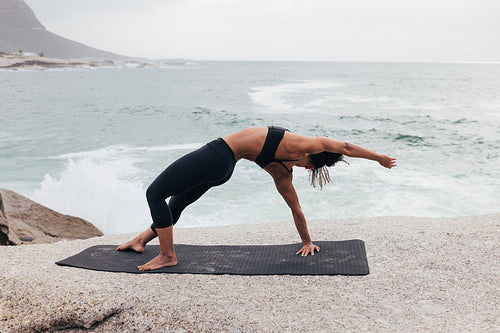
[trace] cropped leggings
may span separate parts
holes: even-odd
[[[190,204],[194,202],[212,187],[220,185],[226,182],[232,175],[236,162],[234,154],[232,150],[221,137],[192,152],[178,159],[165,169],[153,182],[146,191],[146,195],[153,222],[151,228],[156,234],[156,228],[165,228],[174,225],[178,220],[183,210]],[[170,197],[168,204],[165,200]]]

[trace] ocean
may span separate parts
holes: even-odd
[[[321,189],[310,187],[306,170],[295,168],[294,181],[304,213],[309,220],[348,217],[388,216],[456,217],[500,212],[500,64],[363,63],[267,62],[191,62],[177,65],[134,66],[37,70],[0,70],[0,187],[15,191],[57,211],[87,219],[107,234],[141,231],[151,224],[144,193],[146,188],[163,169],[176,159],[211,140],[250,126],[278,125],[305,136],[325,135],[338,140],[351,142],[397,158],[398,166],[391,170],[380,167],[376,162],[346,157],[350,164],[340,163],[329,170],[334,181]],[[290,211],[275,189],[271,177],[254,163],[242,160],[238,164],[230,181],[210,191],[198,201],[186,209],[176,226],[184,227],[248,224],[276,221],[292,221]]]

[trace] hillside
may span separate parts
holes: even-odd
[[[29,6],[23,0],[0,0],[0,51],[8,53],[16,53],[21,50],[25,52],[42,53],[48,57],[66,59],[71,58],[105,60],[124,60],[128,58],[120,55],[93,48],[57,35],[47,30],[37,18]]]

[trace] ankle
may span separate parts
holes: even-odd
[[[176,259],[176,256],[174,252],[167,251],[169,252],[160,251],[159,256],[160,256],[171,259]]]
[[[135,242],[140,244],[144,246],[147,244],[147,241],[143,238],[139,236],[135,238],[134,241]]]

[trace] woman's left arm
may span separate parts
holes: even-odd
[[[291,210],[296,228],[302,240],[303,246],[296,254],[300,254],[305,257],[309,254],[314,255],[314,250],[318,251],[321,249],[312,243],[308,230],[306,220],[301,208],[296,192],[292,183],[292,174],[278,176],[272,175],[277,189]]]
[[[347,142],[343,142],[335,140],[326,137],[316,138],[321,144],[322,150],[327,151],[333,152],[340,153],[347,156],[352,157],[362,158],[371,160],[376,161],[382,166],[390,169],[396,166],[396,159],[383,154],[379,154],[363,147]]]

